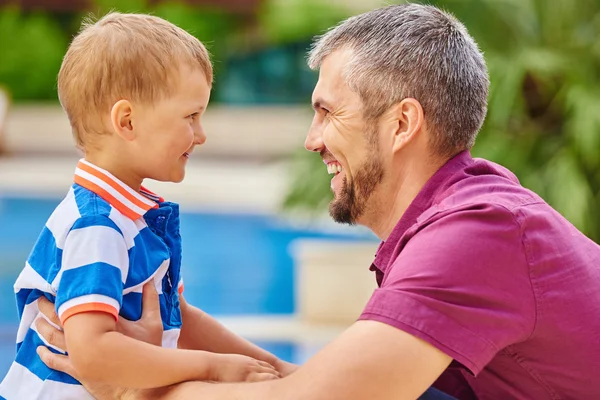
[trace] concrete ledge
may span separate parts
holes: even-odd
[[[373,241],[357,242],[338,242],[322,240],[302,240],[294,242],[292,250],[295,258],[296,266],[296,300],[298,317],[301,322],[312,325],[325,324],[335,324],[350,325],[358,318],[376,287],[375,275],[368,269],[374,258],[378,243]]]
[[[312,114],[309,106],[228,107],[215,105],[209,107],[203,118],[203,125],[207,134],[207,142],[200,148],[204,155],[215,157],[270,159],[287,155],[302,147],[311,122]],[[20,154],[24,153],[73,155],[77,154],[68,119],[59,104],[22,104],[13,107],[7,119],[6,134],[6,146],[11,153]]]
[[[5,146],[7,127],[7,123],[9,110],[10,106],[10,98],[7,91],[0,87],[0,154],[5,153],[6,149]]]
[[[275,214],[279,212],[281,203],[287,187],[286,165],[279,162],[254,164],[232,162],[227,160],[215,161],[205,161],[201,154],[195,153],[189,163],[184,182],[177,184],[148,180],[145,185],[165,198],[179,203],[185,211],[267,214]],[[72,183],[74,171],[79,155],[56,157],[47,156],[25,157],[8,157],[0,158],[0,192],[3,195],[43,197],[58,199],[63,198]]]

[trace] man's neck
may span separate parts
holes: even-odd
[[[427,182],[448,160],[436,160],[430,159],[426,161],[408,163],[390,173],[389,178],[384,180],[372,197],[373,207],[369,207],[370,211],[361,219],[365,221],[364,225],[370,229],[383,241],[387,240],[393,230],[408,208],[417,196]]]

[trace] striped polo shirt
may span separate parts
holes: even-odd
[[[0,399],[15,400],[42,399],[92,399],[91,395],[71,376],[47,368],[36,354],[36,348],[41,345],[49,346],[54,351],[64,353],[64,350],[49,345],[36,331],[35,320],[44,316],[38,310],[36,299],[43,295],[54,303],[61,321],[81,312],[99,311],[133,320],[141,318],[143,284],[153,280],[159,294],[163,327],[163,347],[176,347],[181,325],[179,295],[183,288],[180,277],[181,253],[181,240],[179,232],[179,210],[176,204],[165,202],[162,198],[143,188],[137,193],[110,173],[82,159],[77,165],[74,182],[67,195],[50,216],[14,286],[20,321],[16,342],[17,346],[16,358],[0,386]]]

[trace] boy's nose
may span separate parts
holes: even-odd
[[[206,141],[206,135],[203,129],[202,128],[196,133],[195,138],[195,144],[197,145],[201,145],[205,143]]]

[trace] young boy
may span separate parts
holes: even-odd
[[[213,319],[184,301],[180,274],[181,254],[178,205],[166,201],[141,186],[145,178],[179,183],[184,177],[186,164],[196,145],[202,145],[206,139],[200,120],[209,100],[212,78],[212,67],[206,49],[196,38],[165,20],[153,16],[111,13],[95,23],[86,23],[67,51],[58,78],[58,95],[70,121],[75,139],[86,155],[76,167],[73,186],[47,222],[15,286],[20,319],[16,359],[0,387],[0,399],[87,399],[91,397],[74,378],[46,367],[36,354],[36,347],[46,344],[36,331],[35,320],[41,317],[35,300],[42,295],[53,302],[63,325],[69,354],[82,379],[92,382],[107,382],[121,387],[144,388],[160,387],[187,380],[234,381],[272,379],[280,376],[276,369],[287,365],[276,357],[227,331]],[[163,327],[162,347],[137,341],[119,333],[116,328],[118,317],[136,321],[141,315],[142,286],[149,282],[153,283],[159,292]]]

